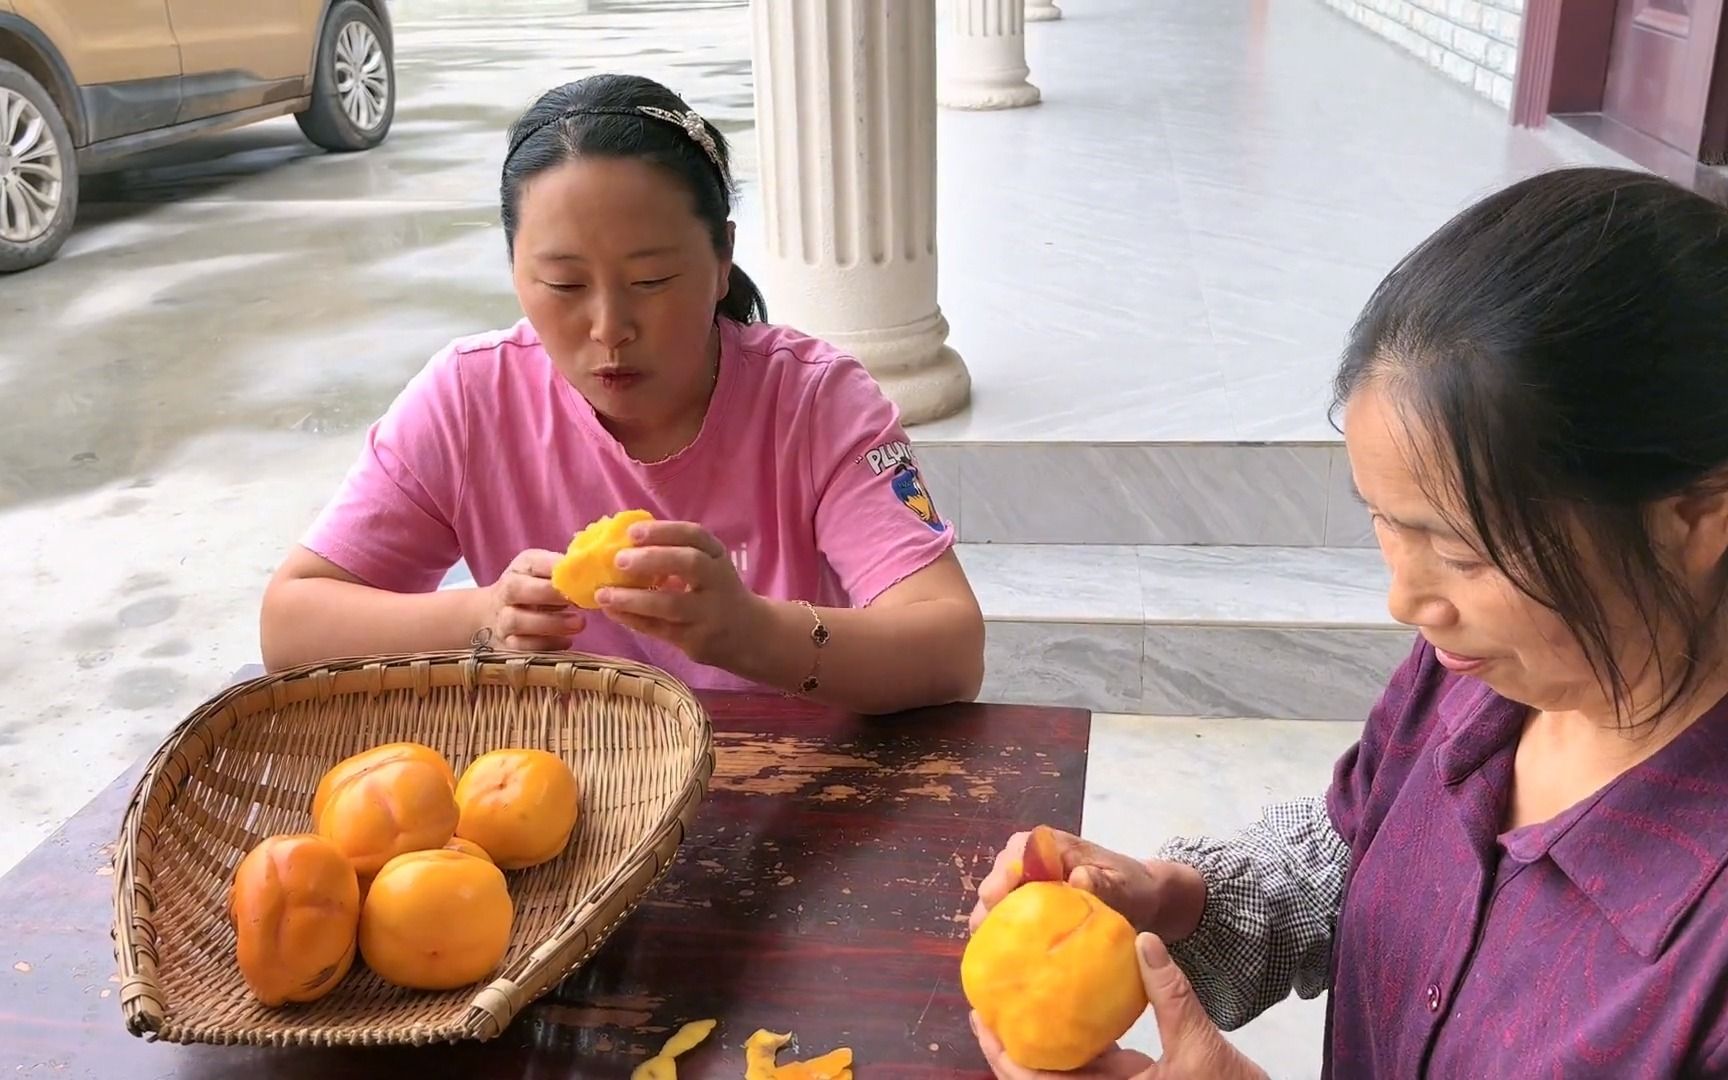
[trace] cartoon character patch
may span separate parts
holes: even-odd
[[[871,449],[865,456],[865,461],[876,476],[891,472],[889,482],[892,493],[925,524],[934,531],[941,532],[948,527],[936,512],[932,498],[923,483],[909,445],[903,441],[896,441]]]
[[[937,515],[930,495],[924,487],[916,467],[911,465],[901,465],[896,470],[890,481],[892,489],[899,500],[910,509],[933,531],[942,532],[946,526]]]

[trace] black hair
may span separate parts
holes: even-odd
[[[634,75],[600,74],[562,85],[546,93],[511,126],[501,182],[501,216],[508,251],[513,254],[522,186],[534,176],[582,156],[633,158],[654,164],[679,178],[692,194],[695,213],[708,225],[717,252],[726,258],[732,255],[727,233],[735,190],[730,170],[729,146],[720,131],[705,120],[701,122],[715,151],[713,159],[692,134],[672,119],[655,116],[643,109],[683,115],[691,110],[676,93],[655,81]],[[759,289],[734,262],[730,272],[728,293],[718,305],[717,314],[741,323],[766,320],[766,306]]]
[[[1606,607],[1585,567],[1595,563],[1625,590],[1648,636],[1662,695],[1652,720],[1689,695],[1708,671],[1699,667],[1720,634],[1721,572],[1710,596],[1696,597],[1650,535],[1647,511],[1652,502],[1681,494],[1722,490],[1728,470],[1728,209],[1652,175],[1616,169],[1582,168],[1548,172],[1512,185],[1463,211],[1401,261],[1376,289],[1352,330],[1334,386],[1334,414],[1366,382],[1378,384],[1450,468],[1417,462],[1427,487],[1443,487],[1461,511],[1453,522],[1519,589],[1560,616],[1575,636],[1624,724],[1631,704],[1631,679],[1616,660]],[[1667,657],[1659,632],[1677,626],[1684,634],[1684,649]]]

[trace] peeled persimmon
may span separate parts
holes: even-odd
[[[501,869],[522,869],[550,860],[564,850],[579,816],[579,793],[576,778],[565,761],[552,753],[533,749],[500,749],[479,756],[462,774],[454,793],[460,812],[455,835],[480,845]]]
[[[229,893],[229,912],[236,934],[236,959],[241,975],[255,997],[266,1006],[314,1001],[333,990],[352,966],[361,901],[356,873],[348,858],[325,838],[309,834],[271,836],[254,847],[238,865]]]
[[[465,986],[486,977],[498,966],[508,948],[515,911],[503,874],[495,865],[475,856],[446,849],[413,851],[393,858],[379,871],[371,886],[359,922],[359,950],[366,963],[380,977],[393,984],[411,989],[446,990]]]
[[[454,835],[458,814],[448,763],[424,747],[412,751],[399,748],[416,744],[393,744],[340,762],[319,785],[313,808],[313,830],[331,841],[350,858],[361,876],[375,875],[392,858],[403,853],[443,847]]]
[[[961,964],[962,989],[972,1007],[1001,1040],[1009,1058],[1028,1069],[1058,1071],[1078,1070],[1107,1049],[1130,1028],[1148,1006],[1135,952],[1136,932],[1125,918],[1089,892],[1055,881],[1030,881],[1011,892],[991,910],[968,942]]]
[[[634,545],[628,534],[630,526],[638,522],[655,520],[649,512],[642,510],[627,510],[599,518],[574,535],[564,556],[554,565],[551,580],[556,590],[572,604],[583,608],[596,609],[599,605],[594,595],[599,589],[610,586],[646,587],[649,582],[620,570],[616,564],[618,553]]]

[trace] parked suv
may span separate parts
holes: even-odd
[[[358,151],[379,144],[391,125],[395,101],[393,37],[385,0],[0,0],[0,272],[26,269],[51,259],[70,232],[76,211],[79,173],[182,138],[293,113],[309,140],[331,151]]]

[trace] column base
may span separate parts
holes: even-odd
[[[958,352],[946,344],[948,323],[939,310],[915,322],[884,330],[821,333],[817,335],[860,361],[901,411],[902,421],[908,426],[939,420],[960,411],[969,403],[971,382],[969,372]]]
[[[971,381],[969,372],[959,354],[945,344],[925,367],[880,374],[876,377],[884,392],[900,409],[903,424],[909,427],[942,419],[959,412],[969,404]]]
[[[1044,0],[1044,2],[1031,2],[1027,3],[1024,14],[1025,21],[1032,22],[1054,21],[1062,18],[1062,11],[1053,3]]]
[[[1041,93],[1038,87],[1023,80],[1016,85],[991,82],[951,82],[942,84],[938,91],[938,103],[945,108],[961,110],[996,110],[1031,106],[1040,103]]]

